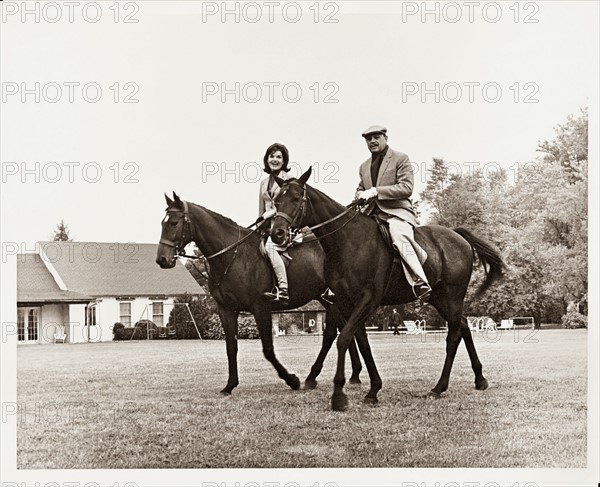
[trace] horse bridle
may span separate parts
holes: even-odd
[[[191,256],[186,256],[183,243],[185,240],[186,230],[190,230],[191,221],[189,215],[189,210],[187,201],[182,200],[183,206],[183,210],[177,209],[167,209],[167,213],[178,212],[183,212],[184,225],[182,233],[178,244],[170,240],[163,238],[160,239],[159,243],[171,248],[175,248],[175,259],[177,256],[186,257],[193,257]],[[191,240],[191,231],[189,231],[190,235],[190,242]]]
[[[308,199],[307,194],[306,186],[301,186],[298,182],[293,181],[286,184],[294,184],[301,187],[303,189],[303,193],[300,205],[296,211],[293,217],[291,217],[287,214],[278,210],[277,211],[276,216],[282,217],[288,224],[290,234],[295,230],[299,229],[301,224],[304,219]]]
[[[308,202],[310,201],[307,192],[306,186],[301,185],[295,181],[291,181],[285,184],[294,184],[299,186],[303,189],[303,193],[300,205],[296,211],[293,218],[286,214],[287,213],[277,211],[276,216],[280,216],[288,222],[288,231],[290,234],[290,242],[293,242],[293,233],[299,230],[301,224],[304,219]],[[351,211],[357,206],[364,204],[364,200],[359,199],[347,205],[346,210],[332,218],[308,228],[311,233],[316,229],[323,227],[341,218]],[[353,218],[357,216],[359,212],[357,211],[350,218],[339,227],[319,237],[313,235],[314,239],[304,240],[304,242],[307,242],[315,240],[320,240],[340,230],[348,224]],[[294,228],[294,224],[296,224],[296,228]],[[295,222],[299,219],[298,223]]]
[[[175,249],[174,260],[178,257],[182,257],[202,260],[204,265],[207,277],[214,282],[216,286],[220,285],[219,281],[212,276],[208,267],[208,260],[212,259],[229,251],[235,248],[233,257],[224,271],[223,276],[227,274],[237,256],[238,252],[237,246],[239,245],[259,229],[264,222],[258,223],[260,219],[250,226],[249,228],[255,225],[258,227],[241,238],[241,229],[238,227],[238,240],[222,249],[208,256],[204,256],[189,255],[185,254],[185,246],[183,243],[186,239],[186,229],[190,236],[190,242],[192,239],[190,226],[191,222],[189,215],[189,209],[187,201],[182,200],[183,210],[179,209],[167,209],[167,213],[172,212],[183,212],[184,226],[178,243],[162,238],[159,243],[171,248]]]

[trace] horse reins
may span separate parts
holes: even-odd
[[[211,280],[218,286],[219,282],[211,275],[208,266],[208,260],[212,259],[234,249],[234,254],[232,259],[225,270],[223,276],[227,274],[238,253],[238,246],[256,232],[267,221],[260,217],[252,224],[245,228],[251,228],[256,225],[256,228],[243,237],[219,251],[208,256],[187,255],[181,243],[185,240],[186,230],[191,235],[188,201],[182,200],[183,210],[176,209],[167,210],[167,213],[175,211],[183,212],[184,225],[179,244],[167,239],[161,238],[159,243],[175,249],[176,251],[176,256],[185,258],[202,260],[208,277]],[[305,186],[303,188],[303,194],[300,206],[296,212],[293,218],[282,212],[277,212],[275,216],[280,216],[288,222],[288,226],[291,232],[293,225],[299,226],[304,218],[307,204],[309,200]],[[343,212],[330,219],[308,228],[312,233],[315,229],[323,227],[341,218],[351,211],[363,201],[357,200],[347,206]],[[313,235],[314,238],[307,239],[305,242],[310,242],[322,239],[340,230],[350,222],[360,212],[356,212],[352,216],[339,227],[330,232],[319,237]],[[238,235],[241,236],[241,229],[238,227]],[[295,181],[288,184],[298,184]]]
[[[300,205],[293,218],[282,212],[277,212],[276,216],[280,216],[287,221],[291,233],[294,223],[298,227],[304,218],[307,204],[310,201],[307,194],[306,186],[301,186],[303,190],[303,193]],[[343,212],[330,219],[308,228],[312,232],[316,229],[323,227],[341,218],[358,206],[364,202],[362,200],[358,200],[349,204]],[[314,237],[305,241],[308,242],[319,240],[335,233],[340,230],[350,222],[359,213],[357,212],[352,216],[339,227],[330,232],[319,237],[315,235]],[[295,181],[292,181],[286,184],[295,184],[299,186],[301,185]],[[295,223],[297,219],[299,223]]]
[[[175,211],[183,212],[184,225],[179,244],[176,244],[170,240],[162,238],[159,243],[175,249],[176,251],[176,256],[185,258],[202,260],[208,277],[211,280],[218,286],[219,282],[211,275],[207,264],[209,260],[225,253],[235,248],[233,258],[223,273],[224,277],[228,272],[238,253],[237,247],[244,241],[257,231],[265,221],[261,221],[262,217],[257,220],[246,228],[251,228],[256,225],[255,229],[240,239],[242,229],[238,227],[238,240],[230,245],[219,251],[208,256],[203,256],[189,255],[185,254],[184,247],[180,247],[185,239],[187,229],[191,237],[191,232],[190,228],[191,222],[189,215],[189,209],[187,201],[182,200],[183,206],[183,210],[176,209],[167,210],[167,213]]]

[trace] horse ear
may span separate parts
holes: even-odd
[[[299,181],[304,185],[310,176],[312,171],[312,166],[310,166],[306,172],[300,176]]]
[[[173,200],[170,199],[166,193],[164,193],[164,194],[168,207],[171,207],[173,204]]]
[[[285,182],[286,181],[277,176],[274,176],[274,179],[280,188],[281,187],[284,185]]]
[[[173,191],[174,204],[175,208],[180,209],[184,208],[184,204],[178,195]]]

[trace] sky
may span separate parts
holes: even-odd
[[[514,181],[520,168],[535,161],[537,142],[553,138],[553,128],[586,105],[596,117],[598,82],[598,2],[481,3],[473,8],[466,2],[369,2],[281,3],[270,11],[268,2],[228,3],[229,14],[220,2],[159,2],[101,3],[99,11],[85,3],[72,9],[58,1],[51,8],[34,2],[26,14],[19,2],[2,10],[2,231],[3,251],[31,250],[36,241],[47,240],[62,218],[76,241],[157,243],[165,207],[163,193],[175,191],[183,198],[217,211],[246,226],[256,219],[263,152],[273,142],[285,143],[290,152],[292,175],[298,176],[312,164],[311,183],[344,204],[351,201],[358,181],[358,165],[370,156],[360,133],[373,123],[387,126],[391,148],[407,153],[416,166],[414,200],[424,188],[433,157],[442,157],[465,174],[471,166],[493,171],[503,166]]]

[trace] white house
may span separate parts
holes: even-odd
[[[199,296],[207,294],[180,262],[172,269],[161,269],[155,262],[158,244],[77,242],[40,242],[36,245],[38,252],[17,255],[17,330],[19,343],[54,343],[58,340],[72,343],[109,341],[113,339],[112,329],[116,321],[130,327],[143,318],[151,320],[158,326],[165,326],[175,298],[186,293]]]

